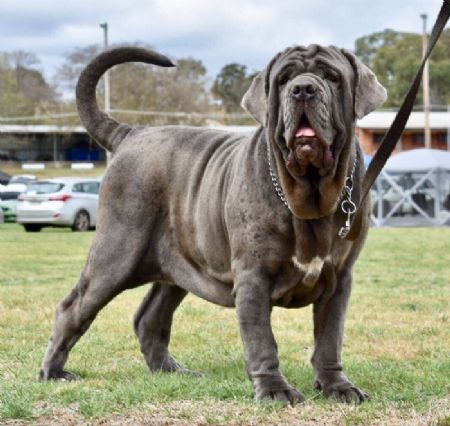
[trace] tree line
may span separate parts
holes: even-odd
[[[114,113],[120,120],[132,123],[160,124],[175,123],[204,124],[209,120],[240,124],[252,123],[251,119],[244,116],[240,104],[241,99],[257,72],[239,63],[226,64],[213,79],[208,77],[207,70],[201,60],[189,57],[176,60],[177,68],[165,69],[137,63],[129,63],[114,68],[110,71],[111,105],[114,110],[128,111]],[[73,93],[79,75],[84,66],[101,51],[100,46],[89,46],[75,49],[65,56],[63,63],[56,71],[54,81],[48,82],[40,70],[40,61],[32,52],[0,52],[0,117],[32,117],[75,112]],[[376,74],[389,93],[385,107],[398,107],[421,61],[422,51],[422,37],[418,34],[398,32],[390,29],[359,38],[355,43],[355,52]],[[450,105],[450,28],[443,33],[430,60],[430,96],[432,105]],[[77,124],[79,119],[75,115],[58,119],[63,124]],[[100,83],[98,94],[99,105],[103,103],[103,88]],[[154,115],[134,115],[130,111],[146,111]],[[416,100],[416,105],[422,105],[421,93]],[[20,122],[36,122],[30,118]],[[160,116],[157,112],[173,113]],[[142,47],[152,47],[138,44]]]

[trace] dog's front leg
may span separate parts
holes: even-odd
[[[314,304],[313,314],[314,316],[314,329],[315,347],[313,356],[311,360],[314,367],[316,376],[315,383],[316,389],[321,390],[327,398],[333,399],[341,402],[354,403],[360,403],[368,399],[369,396],[351,383],[342,370],[341,357],[345,318],[348,301],[350,296],[352,280],[352,273],[348,270],[343,273],[339,276],[336,290],[332,296],[325,300],[320,300]]]
[[[303,395],[291,386],[286,380],[280,371],[277,350],[277,345],[272,331],[270,318],[271,314],[270,287],[270,281],[267,276],[259,271],[242,273],[235,282],[234,290],[237,314],[244,347],[247,373],[254,387],[256,400],[271,399],[293,404],[304,401]]]

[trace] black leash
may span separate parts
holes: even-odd
[[[441,34],[450,16],[450,0],[444,0],[440,11],[432,30],[427,49],[421,65],[415,77],[391,126],[386,133],[381,143],[364,176],[361,193],[361,199],[350,229],[348,233],[345,237],[348,240],[353,241],[359,236],[362,223],[362,216],[363,212],[360,208],[366,200],[372,186],[394,149],[402,134],[412,110],[418,91],[420,85],[425,64]]]

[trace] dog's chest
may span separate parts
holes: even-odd
[[[300,278],[298,284],[300,286],[308,288],[312,288],[316,285],[319,278],[322,272],[325,262],[331,262],[331,257],[332,256],[328,255],[324,258],[316,256],[308,262],[300,262],[295,255],[292,257],[292,261],[294,269],[300,272]]]
[[[330,254],[324,257],[316,256],[307,262],[300,262],[294,255],[283,272],[276,281],[272,295],[273,303],[278,306],[289,307],[301,307],[311,304],[325,293],[334,291],[336,284],[336,275],[331,256]]]

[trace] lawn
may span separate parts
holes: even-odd
[[[93,233],[73,233],[67,230],[47,229],[38,234],[26,234],[18,225],[0,224],[0,424],[150,424],[202,425],[206,424],[335,425],[450,425],[450,229],[373,229],[356,269],[356,281],[349,309],[344,348],[344,366],[351,379],[372,396],[372,401],[357,407],[329,403],[312,388],[313,376],[309,361],[313,343],[310,307],[299,310],[274,309],[273,320],[283,370],[290,381],[304,393],[309,401],[293,408],[253,402],[252,388],[245,374],[241,343],[234,311],[215,306],[189,295],[175,315],[171,348],[175,357],[186,367],[204,373],[203,378],[163,374],[149,374],[131,326],[132,316],[149,287],[124,292],[102,311],[90,329],[71,353],[67,367],[83,379],[74,383],[38,383],[37,376],[49,334],[56,304],[73,286],[84,262]]]

